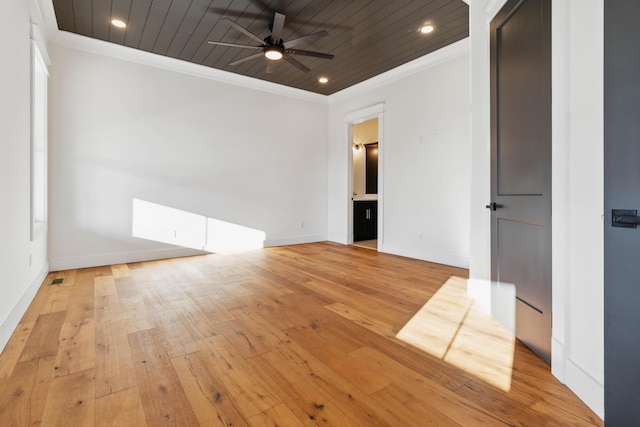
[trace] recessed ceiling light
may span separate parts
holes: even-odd
[[[328,83],[329,79],[326,77],[321,77],[318,79],[319,83],[324,84]]]
[[[120,28],[124,28],[126,27],[126,23],[121,20],[117,19],[113,19],[112,21],[111,19],[111,24],[116,27]]]
[[[434,27],[431,25],[425,25],[419,29],[422,34],[427,34],[432,32],[434,31]]]

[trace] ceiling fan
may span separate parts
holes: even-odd
[[[297,49],[293,48],[303,43],[311,43],[329,34],[324,30],[310,34],[285,42],[282,38],[282,32],[284,25],[285,15],[276,12],[274,18],[271,28],[271,35],[262,39],[230,19],[224,17],[224,20],[230,23],[233,27],[259,44],[258,46],[212,41],[208,41],[209,44],[257,50],[260,52],[254,54],[230,63],[229,65],[234,66],[263,56],[268,59],[266,73],[272,73],[276,61],[283,59],[305,73],[311,70],[292,56],[297,55],[326,59],[333,59],[334,55],[319,52]]]

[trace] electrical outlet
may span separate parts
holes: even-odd
[[[423,232],[419,232],[418,235],[419,239],[422,240],[423,240]]]
[[[303,229],[305,225],[304,222],[300,222],[300,228]]]

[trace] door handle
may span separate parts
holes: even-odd
[[[370,209],[366,209],[366,218],[364,219],[370,219]]]
[[[640,224],[640,217],[637,216],[637,210],[632,210],[612,209],[612,226],[614,227],[633,228],[637,228],[637,225]]]
[[[492,210],[492,211],[496,211],[498,208],[502,208],[504,206],[495,202],[493,202],[488,205],[486,205],[486,208]]]

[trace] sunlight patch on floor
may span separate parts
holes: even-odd
[[[504,391],[510,391],[514,351],[515,337],[494,318],[484,313],[480,306],[466,295],[466,279],[452,276],[395,336],[397,338],[451,364]]]

